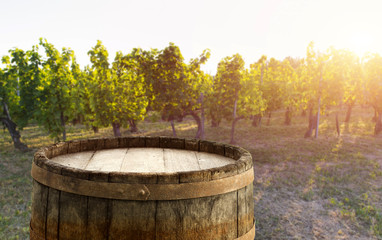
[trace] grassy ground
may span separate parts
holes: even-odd
[[[341,137],[337,136],[334,123],[335,118],[334,111],[322,117],[318,139],[303,139],[307,124],[305,118],[298,116],[294,117],[292,126],[283,126],[283,112],[274,113],[268,127],[265,118],[260,128],[253,128],[248,120],[238,121],[236,136],[237,143],[251,152],[254,160],[255,178],[254,198],[257,229],[255,239],[382,239],[382,136],[373,136],[372,110],[358,107],[354,111],[350,124],[341,123]],[[39,147],[54,143],[38,126],[31,126],[22,131],[23,141],[32,148],[32,152],[24,153],[14,150],[7,132],[0,131],[0,239],[28,239],[31,198],[31,184],[30,169],[33,153]],[[166,123],[145,121],[139,125],[140,131],[137,135],[172,135],[170,125]],[[101,136],[112,136],[111,128],[103,129],[96,135],[84,127],[75,126],[68,129],[68,140]],[[230,123],[223,123],[219,128],[206,128],[206,139],[228,143],[230,139]],[[195,123],[188,119],[176,125],[179,137],[194,137],[196,130]],[[345,113],[341,111],[339,120],[343,120]],[[126,129],[122,135],[131,135]]]

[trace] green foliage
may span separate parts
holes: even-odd
[[[232,120],[233,116],[235,102],[239,100],[240,91],[242,88],[242,81],[244,73],[244,61],[239,54],[232,55],[234,56],[224,58],[219,62],[217,72],[214,80],[213,87],[213,93],[212,98],[214,99],[212,103],[214,110],[209,113],[214,114],[218,113],[219,114],[211,117],[217,119],[217,121],[221,121],[221,117],[226,118],[224,119]]]
[[[267,104],[267,111],[271,112],[280,109],[282,106],[283,101],[282,90],[283,82],[284,78],[283,74],[280,70],[282,67],[281,63],[277,60],[272,57],[267,64],[266,68],[264,69],[263,80],[261,87],[263,93],[263,97],[264,97]]]
[[[365,100],[377,110],[381,115],[382,111],[382,83],[381,85],[382,79],[382,58],[379,54],[370,55],[366,58],[365,69],[365,73],[366,77],[365,84]]]
[[[343,103],[347,105],[354,105],[358,99],[361,104],[363,96],[362,83],[363,78],[362,69],[361,63],[359,57],[353,53],[347,50],[338,50],[333,48],[329,48],[329,53],[331,57],[330,61],[326,64],[327,68],[331,70],[330,81],[330,90],[329,94],[334,104],[339,104]]]
[[[70,68],[70,64],[74,56],[74,52],[69,49],[63,48],[61,53],[50,43],[40,38],[40,45],[45,49],[46,59],[42,64],[43,67],[41,75],[41,85],[37,88],[38,92],[38,101],[39,107],[36,113],[36,118],[41,125],[51,134],[49,135],[59,141],[60,135],[63,134],[63,140],[65,140],[65,124],[66,120],[72,120],[77,110],[73,104],[76,95],[74,95],[77,83],[73,76]]]
[[[189,64],[184,63],[184,59],[178,47],[171,42],[168,47],[158,53],[155,59],[155,69],[151,72],[152,80],[152,87],[155,100],[152,105],[154,109],[162,112],[162,118],[169,121],[175,119],[180,119],[186,114],[191,111],[194,111],[200,107],[200,103],[198,101],[200,93],[207,91],[211,82],[211,78],[200,70],[200,65],[206,62],[210,55],[207,49],[201,54],[199,58],[192,59]]]
[[[127,122],[130,120],[138,121],[136,120],[143,120],[146,113],[146,108],[148,105],[148,98],[146,94],[144,75],[135,69],[136,63],[133,58],[128,57],[124,58],[121,52],[117,52],[113,65],[112,71],[113,75],[114,93],[113,92],[114,98],[113,102],[117,103],[112,105],[113,109],[111,110],[115,113],[114,118],[115,121],[123,122]]]
[[[41,71],[40,66],[41,58],[38,53],[38,47],[33,45],[32,50],[24,51],[20,49],[15,49],[9,50],[10,56],[4,56],[2,61],[6,66],[0,75],[0,97],[8,107],[12,119],[21,129],[26,126],[31,119],[33,119],[37,106],[36,97],[37,99],[36,90],[40,84],[40,73]]]
[[[127,126],[130,121],[143,120],[146,113],[146,108],[148,105],[148,97],[146,94],[146,88],[144,75],[139,68],[139,63],[135,57],[136,51],[129,55],[125,56],[120,52],[117,53],[111,68],[109,67],[108,56],[108,52],[99,40],[96,46],[88,52],[93,67],[89,70],[89,81],[87,82],[89,101],[91,116],[94,116],[95,126],[107,126],[111,124],[117,124],[123,126]]]
[[[112,64],[109,63],[107,51],[100,40],[88,53],[92,66],[81,69],[75,58],[73,51],[65,48],[60,52],[45,40],[40,39],[40,47],[44,48],[46,57],[42,58],[38,52],[38,46],[33,46],[31,50],[12,49],[2,60],[6,67],[0,71],[0,97],[2,105],[6,104],[14,122],[21,128],[34,118],[58,140],[61,133],[65,134],[65,123],[72,120],[78,120],[94,127],[107,126],[111,124],[117,124],[124,127],[135,121],[143,120],[147,110],[155,110],[161,112],[162,118],[166,120],[182,119],[185,115],[193,113],[195,117],[201,108],[200,95],[204,95],[207,114],[216,125],[224,118],[232,121],[235,102],[238,117],[262,116],[265,111],[270,112],[281,109],[288,109],[289,114],[300,109],[316,111],[319,98],[321,111],[325,112],[330,106],[345,104],[351,107],[357,102],[371,104],[378,112],[382,111],[379,79],[381,62],[379,55],[370,55],[361,62],[357,56],[349,51],[330,48],[324,53],[319,53],[312,42],[308,45],[306,59],[296,59],[289,57],[281,61],[263,56],[255,63],[251,65],[249,70],[244,69],[244,61],[239,54],[224,58],[219,64],[217,74],[213,77],[201,71],[200,66],[208,60],[210,54],[208,50],[186,64],[179,48],[171,42],[164,50],[151,49],[147,51],[136,47],[127,55],[118,52]]]
[[[261,113],[265,107],[265,103],[260,90],[261,81],[258,77],[259,72],[254,70],[253,68],[251,72],[244,69],[244,62],[242,57],[238,54],[224,58],[219,64],[217,73],[213,85],[213,93],[211,94],[209,99],[211,108],[209,113],[211,118],[221,122],[221,118],[224,118],[230,121],[233,120],[233,115],[235,102],[237,102],[237,116],[243,118],[249,117],[249,116]]]

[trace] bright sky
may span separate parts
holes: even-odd
[[[218,62],[223,58],[238,53],[243,56],[247,66],[256,61],[264,54],[281,60],[286,56],[304,57],[308,43],[313,40],[319,49],[324,50],[333,45],[338,48],[348,48],[362,55],[366,51],[382,53],[382,0],[228,0],[110,0],[106,1],[90,0],[0,0],[0,56],[6,55],[9,49],[16,47],[26,50],[30,49],[32,45],[37,44],[40,37],[45,38],[57,48],[68,47],[73,49],[82,67],[90,63],[87,53],[96,43],[98,39],[108,48],[111,63],[116,51],[129,52],[135,47],[146,49],[155,48],[162,49],[172,42],[179,46],[186,61],[200,55],[205,48],[211,49],[211,57],[204,68],[208,73],[215,74]]]

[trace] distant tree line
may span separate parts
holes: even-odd
[[[128,54],[117,52],[113,62],[109,62],[108,51],[101,41],[88,51],[91,65],[81,68],[77,62],[74,52],[69,48],[64,48],[60,51],[44,39],[40,39],[39,44],[26,51],[18,48],[9,50],[9,55],[1,57],[5,67],[0,68],[0,120],[11,136],[15,147],[24,150],[28,147],[21,142],[19,130],[28,125],[31,121],[36,122],[41,126],[57,141],[66,140],[66,124],[73,122],[79,122],[90,127],[97,133],[99,127],[106,127],[111,125],[115,136],[121,136],[121,127],[128,128],[133,132],[138,131],[138,123],[146,117],[149,110],[161,113],[162,119],[171,123],[174,137],[176,135],[175,122],[190,114],[197,124],[196,138],[204,138],[204,121],[209,120],[212,127],[217,127],[224,118],[232,123],[231,142],[234,143],[234,132],[236,124],[240,119],[250,118],[254,127],[260,127],[264,116],[268,116],[268,125],[273,111],[285,109],[285,125],[291,124],[293,116],[298,112],[308,113],[307,130],[304,137],[311,137],[315,129],[318,135],[319,115],[331,106],[347,106],[346,121],[350,121],[352,109],[356,103],[367,104],[375,109],[375,133],[382,131],[382,57],[377,54],[370,54],[361,59],[351,51],[329,48],[324,54],[316,51],[313,43],[308,44],[306,58],[296,58],[288,57],[281,61],[263,56],[246,70],[243,57],[238,54],[224,58],[218,63],[216,76],[212,76],[203,72],[200,67],[210,58],[210,50],[206,50],[186,64],[179,48],[172,43],[162,50],[155,49],[145,50],[136,47]],[[40,55],[39,49],[43,49],[45,54]],[[337,130],[340,135],[337,113]]]

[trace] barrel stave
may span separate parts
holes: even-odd
[[[31,239],[93,239],[97,240],[106,239],[204,239],[229,240],[238,238],[248,233],[254,227],[254,218],[253,183],[231,192],[221,193],[212,196],[187,199],[170,200],[127,200],[109,199],[65,192],[45,186],[34,180],[32,205],[31,228]],[[61,143],[45,148],[36,153],[34,162],[38,166],[53,173],[74,178],[66,184],[76,185],[78,179],[108,183],[147,184],[153,185],[158,184],[162,188],[168,184],[177,184],[206,182],[234,176],[253,168],[251,156],[248,152],[241,148],[219,143],[192,139],[182,139],[163,137],[126,137],[128,138],[98,139],[93,139]],[[178,164],[179,169],[174,167],[166,169],[170,172],[142,172],[92,171],[66,166],[54,162],[49,159],[61,155],[80,152],[119,148],[138,148],[163,148],[165,162],[168,155],[171,163]],[[190,154],[181,157],[177,151],[171,149],[179,149],[195,151],[196,161],[202,152],[224,156],[237,161],[226,165],[216,165],[205,169],[200,165],[194,163]]]

